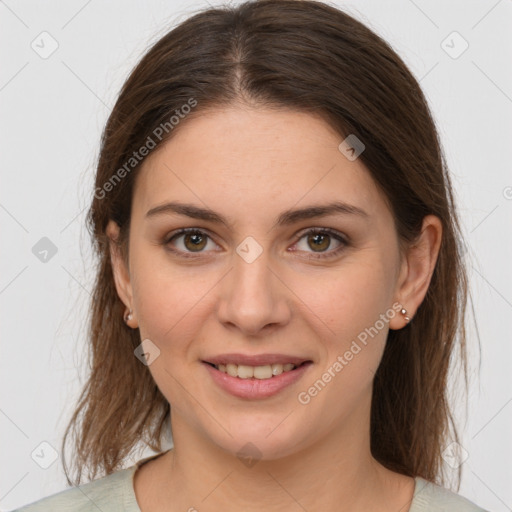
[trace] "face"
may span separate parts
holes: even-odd
[[[116,264],[116,284],[122,300],[131,308],[149,352],[159,353],[148,367],[158,387],[171,405],[173,432],[181,425],[205,441],[236,455],[250,441],[264,460],[287,456],[329,437],[356,436],[369,421],[372,381],[382,355],[389,328],[404,327],[397,303],[403,271],[394,221],[382,195],[359,158],[351,162],[338,148],[343,139],[319,118],[300,112],[234,108],[210,112],[183,124],[170,141],[146,159],[136,181],[131,216],[128,270]],[[258,375],[250,380],[228,374],[212,365],[239,362],[245,365],[226,367],[233,375]],[[287,362],[297,365],[292,371],[281,365]]]

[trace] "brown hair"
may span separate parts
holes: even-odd
[[[181,126],[206,110],[241,102],[262,107],[293,109],[320,116],[340,134],[340,140],[353,133],[367,146],[360,156],[389,203],[401,243],[408,244],[418,236],[424,216],[431,213],[441,219],[443,227],[442,245],[428,292],[410,324],[403,329],[390,331],[381,363],[374,380],[371,413],[371,453],[381,464],[397,472],[444,484],[442,453],[448,437],[459,440],[448,400],[448,377],[454,349],[458,346],[467,390],[467,370],[464,315],[467,297],[467,277],[461,250],[461,237],[450,180],[435,125],[420,86],[400,58],[385,41],[356,19],[325,3],[296,0],[264,0],[198,11],[165,35],[151,47],[126,80],[104,130],[96,175],[95,192],[88,214],[88,224],[99,259],[90,313],[90,374],[64,436],[61,454],[69,484],[64,452],[67,436],[73,432],[78,485],[84,468],[89,467],[89,479],[116,471],[138,443],[145,443],[156,452],[162,451],[162,432],[170,417],[170,405],[157,387],[147,367],[134,356],[134,350],[141,342],[139,331],[130,328],[123,322],[124,305],[116,293],[105,227],[111,218],[120,226],[120,247],[126,262],[133,186],[141,162],[130,159],[151,138],[158,148]],[[195,101],[196,107],[174,125],[169,120]],[[156,137],[157,128],[166,125],[165,136]]]

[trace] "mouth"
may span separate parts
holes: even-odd
[[[250,365],[230,363],[224,364],[220,363],[216,364],[206,361],[202,361],[221,372],[240,379],[250,379],[252,378],[262,380],[276,377],[284,373],[292,371],[313,361],[307,360],[299,364],[289,363],[282,364],[278,363],[254,366]]]
[[[251,356],[240,354],[226,354],[221,356],[209,357],[201,362],[215,384],[224,391],[239,398],[253,400],[265,399],[278,394],[287,388],[298,382],[313,364],[312,360],[299,357],[277,354],[264,354]]]

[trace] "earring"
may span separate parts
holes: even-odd
[[[129,311],[125,311],[124,319],[125,323],[129,323],[127,322],[132,319],[132,309],[129,309]]]
[[[404,308],[401,309],[401,314],[404,315],[404,319],[406,323],[409,323],[410,321],[410,317],[406,316],[407,314],[407,310]]]

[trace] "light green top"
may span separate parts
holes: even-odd
[[[146,462],[167,452],[165,452],[141,459],[135,465],[82,485],[70,488],[13,511],[11,512],[62,512],[66,511],[81,512],[141,512],[136,499],[133,484],[133,477],[137,468]],[[414,495],[409,512],[487,512],[465,498],[420,477],[416,477]]]

